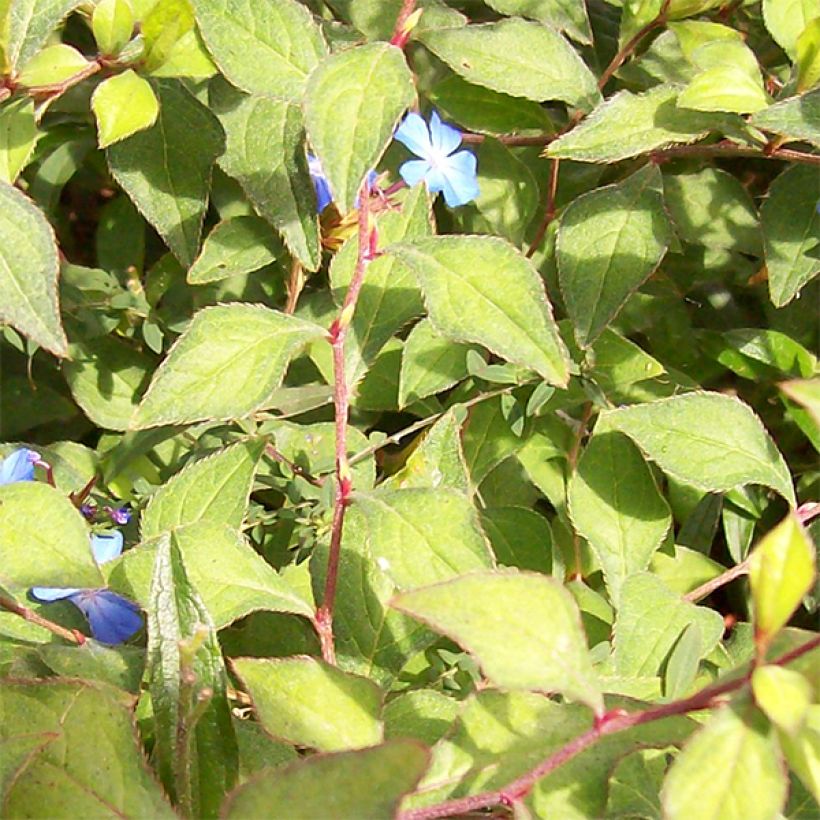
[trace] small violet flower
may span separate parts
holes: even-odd
[[[332,195],[328,181],[321,164],[320,160],[313,154],[309,152],[307,154],[309,171],[310,177],[313,184],[317,202],[317,213],[321,214],[324,210],[332,201]],[[371,187],[374,185],[378,175],[374,170],[370,170],[367,175],[368,182]],[[358,208],[358,197],[354,205]]]
[[[94,639],[107,644],[118,644],[132,637],[143,626],[139,607],[131,601],[105,588],[93,589],[33,587],[30,594],[37,600],[46,603],[67,599],[79,609],[87,619]],[[91,539],[92,552],[98,564],[103,564],[116,558],[121,554],[123,546],[123,536],[119,531],[115,531],[104,534],[92,534]]]
[[[455,128],[442,122],[435,110],[431,117],[429,126],[419,114],[410,112],[396,131],[394,137],[421,159],[405,161],[398,171],[406,184],[411,187],[424,180],[431,193],[443,192],[446,204],[451,207],[462,205],[476,198],[479,192],[476,174],[476,157],[468,150],[455,151],[461,143],[461,133]]]
[[[40,460],[39,454],[32,450],[22,448],[16,450],[0,462],[0,485],[9,484],[24,481],[32,481],[34,477],[34,467]]]
[[[106,511],[113,522],[121,526],[127,525],[130,521],[132,516],[127,507],[114,508],[106,507]]]

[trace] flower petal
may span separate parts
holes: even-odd
[[[443,172],[445,183],[442,189],[444,194],[446,204],[451,207],[462,205],[476,198],[479,193],[479,188],[476,173],[476,156],[468,151],[459,151],[448,158],[446,166]]]
[[[38,601],[48,603],[67,598],[83,590],[75,588],[60,588],[38,587],[34,587],[30,589],[31,596]]]
[[[438,114],[434,111],[431,116],[430,127],[429,127],[431,142],[434,149],[443,156],[447,156],[456,150],[461,143],[462,139],[461,132],[457,129],[450,125],[442,122]]]
[[[323,170],[320,160],[313,154],[308,152],[307,156],[310,176],[313,184],[317,202],[316,213],[322,213],[325,208],[332,202],[332,196],[328,182]]]
[[[425,160],[408,160],[400,166],[399,173],[406,184],[411,187],[419,183],[431,169],[430,163]]]
[[[9,484],[22,481],[31,481],[34,477],[34,463],[40,459],[39,454],[26,448],[22,448],[13,452],[0,463],[0,485]]]
[[[395,132],[394,138],[405,145],[411,152],[424,159],[430,157],[432,146],[428,129],[426,123],[419,114],[410,111]]]
[[[117,558],[121,554],[123,547],[123,534],[119,531],[115,530],[110,532],[91,535],[91,544],[92,550],[95,560],[98,564],[102,564]]]
[[[140,608],[133,602],[107,589],[81,590],[70,599],[81,611],[88,621],[94,638],[102,643],[111,644],[121,643],[136,634],[143,624]]]

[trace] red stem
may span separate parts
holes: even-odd
[[[375,226],[371,224],[370,199],[370,185],[366,178],[359,194],[358,231],[358,251],[356,267],[339,315],[328,330],[333,352],[335,422],[335,442],[336,486],[327,571],[323,600],[316,612],[314,622],[320,641],[324,661],[335,664],[335,651],[332,625],[345,514],[352,491],[352,481],[347,453],[347,426],[349,413],[350,391],[345,372],[345,343],[368,264],[375,256],[377,237]]]
[[[531,258],[534,254],[540,245],[552,220],[554,219],[556,211],[556,199],[559,175],[560,159],[552,159],[544,216],[526,253],[527,258]]]
[[[4,596],[0,595],[0,608],[17,615],[27,621],[35,624],[48,630],[54,634],[72,643],[79,645],[84,644],[86,640],[85,636],[75,630],[71,630],[61,626],[41,616],[28,607],[22,605],[11,599]]]
[[[605,715],[590,729],[563,746],[531,770],[500,789],[443,802],[436,805],[400,812],[397,820],[433,820],[497,806],[507,806],[527,796],[537,782],[565,764],[594,744],[603,737],[671,716],[680,715],[713,707],[726,695],[743,687],[750,678],[749,674],[710,686],[687,698],[656,706],[642,712],[630,713],[617,709]],[[783,666],[820,646],[820,635],[771,662],[775,665]]]
[[[390,42],[391,44],[403,49],[409,37],[410,32],[405,30],[405,26],[410,16],[415,10],[417,0],[403,0],[402,6],[398,15]]]

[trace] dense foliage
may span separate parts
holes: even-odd
[[[820,535],[820,370],[816,355],[820,310],[820,0],[250,0],[0,0],[0,816],[9,817],[429,818],[485,814],[522,818],[817,819],[820,794],[820,646],[814,538]]]

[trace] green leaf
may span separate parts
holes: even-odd
[[[587,650],[579,613],[572,595],[552,578],[528,573],[482,571],[403,593],[394,598],[392,605],[449,637],[476,656],[485,674],[494,684],[503,688],[558,692],[588,704],[597,712],[601,711],[603,703]]]
[[[784,382],[779,385],[780,390],[784,393],[791,399],[807,409],[816,423],[820,426],[820,378],[806,380],[797,380]]]
[[[672,700],[685,697],[692,690],[703,654],[703,642],[699,626],[695,623],[690,623],[683,631],[669,654],[664,675],[664,694],[667,699]]]
[[[346,376],[349,383],[355,383],[361,379],[367,368],[390,338],[413,318],[423,313],[423,304],[415,275],[390,255],[386,254],[375,258],[368,266],[365,281],[361,289],[345,346]],[[429,197],[424,186],[417,186],[409,193],[402,206],[401,212],[388,212],[378,218],[376,223],[381,247],[406,238],[425,237],[432,233]],[[338,305],[343,304],[346,291],[354,275],[358,254],[358,236],[352,236],[334,256],[330,268],[330,278],[333,296]]]
[[[232,662],[233,669],[245,685],[253,701],[256,714],[266,730],[275,737],[297,745],[330,752],[375,745],[383,740],[383,727],[379,717],[383,695],[371,680],[341,671],[334,666],[308,656],[275,659],[239,658]]]
[[[618,612],[613,635],[614,654],[613,659],[616,674],[626,677],[651,677],[659,675],[663,664],[687,627],[695,624],[700,632],[702,657],[707,655],[719,642],[724,630],[723,617],[716,611],[689,603],[673,592],[656,576],[649,573],[637,573],[628,578],[622,585]]]
[[[820,272],[820,257],[817,252],[820,241],[820,215],[815,208],[820,197],[820,176],[812,167],[795,165],[782,173],[772,184],[761,208],[761,224],[763,232],[766,266],[768,273],[770,298],[776,307],[782,307],[796,297],[803,286]]]
[[[540,276],[530,262],[507,242],[491,237],[465,236],[438,236],[390,246],[389,251],[418,276],[433,327],[454,341],[479,343],[508,361],[533,369],[551,384],[566,385],[569,376],[567,355],[558,333]],[[503,270],[503,288],[498,288],[497,275]]]
[[[141,682],[144,670],[145,653],[142,648],[125,645],[114,647],[99,643],[92,639],[87,639],[82,645],[76,646],[57,643],[45,643],[38,648],[38,654],[45,664],[61,677],[90,680],[106,683],[137,695],[140,691]]]
[[[139,400],[140,393],[146,386],[154,365],[153,360],[133,347],[113,336],[104,336],[73,344],[70,349],[71,358],[64,363],[63,371],[74,399],[93,422],[99,426],[111,430],[126,430]]]
[[[33,99],[26,97],[16,100],[7,102],[0,107],[0,181],[13,184],[22,170],[26,167],[35,145],[38,134],[35,120]]]
[[[591,162],[612,162],[678,144],[686,144],[697,141],[713,129],[720,128],[726,116],[695,112],[678,107],[677,102],[680,88],[670,85],[661,85],[642,94],[634,94],[626,90],[618,92],[599,106],[579,125],[549,145],[545,154],[550,157]]]
[[[107,56],[117,56],[131,38],[134,29],[135,17],[129,0],[101,0],[94,9],[92,15],[92,29],[96,43],[102,55]]]
[[[136,735],[130,696],[108,685],[52,678],[41,682],[4,681],[0,691],[0,750],[0,772],[17,757],[20,764],[3,789],[4,813],[17,817],[98,817],[102,816],[143,817],[171,820],[176,816],[162,794],[146,763]]]
[[[49,46],[40,51],[29,61],[23,67],[16,79],[19,84],[26,88],[46,88],[57,86],[84,72],[92,65],[81,53],[71,46],[62,43],[55,45]]]
[[[307,85],[304,106],[306,127],[311,144],[322,165],[338,208],[344,213],[353,207],[366,174],[375,167],[390,141],[399,117],[412,102],[415,94],[412,75],[400,50],[386,43],[371,43],[334,54],[326,58],[314,71]]]
[[[281,382],[290,360],[311,340],[323,336],[325,332],[322,328],[258,305],[236,303],[206,308],[198,312],[156,372],[132,422],[132,427],[139,429],[173,423],[191,422],[203,419],[229,419],[242,417],[265,405]]]
[[[190,804],[196,817],[216,817],[225,792],[234,785],[238,772],[238,752],[227,695],[227,677],[221,652],[211,617],[188,578],[179,547],[171,535],[167,533],[157,541],[148,608],[148,660],[147,675],[154,716],[154,754],[162,780],[168,793],[178,801]],[[197,720],[192,721],[192,714],[204,690],[210,690],[210,696]],[[189,794],[181,793],[187,787]]]
[[[455,122],[467,129],[481,133],[506,134],[529,130],[551,133],[555,129],[548,115],[538,103],[498,92],[468,82],[455,73],[434,84],[428,95],[431,103],[443,114],[445,119]]]
[[[601,565],[611,600],[617,603],[623,582],[633,574],[647,568],[653,554],[663,541],[672,523],[669,508],[658,490],[652,475],[638,449],[623,434],[604,433],[592,436],[583,453],[568,486],[569,513],[575,528],[589,542]]]
[[[214,116],[176,80],[155,81],[154,89],[159,99],[160,111],[153,126],[109,147],[107,154],[112,174],[147,220],[155,227],[179,261],[186,267],[192,263],[198,250],[203,217],[205,213],[213,163],[224,147],[222,130]]]
[[[701,336],[702,346],[707,354],[712,355],[721,363],[743,377],[761,381],[771,379],[773,375],[789,375],[809,377],[815,372],[817,360],[808,350],[785,334],[775,330],[752,328],[738,328],[721,334]]]
[[[797,89],[802,92],[816,86],[820,78],[820,21],[816,18],[809,22],[797,40],[797,70],[798,76]]]
[[[201,252],[188,272],[187,277],[188,284],[204,284],[232,277],[252,273],[274,261],[280,253],[279,246],[268,224],[260,218],[253,216],[238,216],[219,223],[205,239]]]
[[[159,103],[150,84],[130,69],[102,82],[94,91],[91,104],[97,121],[99,134],[99,147],[103,148],[150,127],[154,124],[159,114]]]
[[[749,576],[754,606],[756,636],[763,646],[767,645],[778,631],[783,628],[804,597],[813,586],[815,574],[815,560],[813,544],[795,516],[791,513],[776,527],[768,532],[755,548],[749,558]]]
[[[293,102],[300,101],[309,74],[328,52],[319,28],[303,5],[292,0],[259,0],[250,5],[242,0],[193,0],[196,17],[203,38],[219,69],[231,83],[247,92],[270,95]]]
[[[784,667],[773,665],[764,665],[756,668],[752,675],[752,689],[756,703],[772,722],[789,735],[794,735],[803,727],[812,699],[812,688],[809,682],[800,674]]]
[[[748,254],[760,255],[761,237],[757,213],[751,198],[737,177],[719,169],[707,167],[695,172],[667,174],[663,176],[664,201],[679,237],[685,241],[710,247],[717,247]]]
[[[721,491],[748,484],[761,484],[774,489],[793,504],[794,494],[787,465],[758,418],[750,408],[735,398],[716,393],[694,392],[605,413],[601,418],[602,429],[617,429],[632,438],[645,455],[673,477],[708,491]]]
[[[595,77],[573,48],[560,34],[550,27],[518,18],[511,18],[495,23],[429,30],[418,36],[421,42],[455,71],[471,83],[517,97],[521,97],[538,102],[557,100],[585,110],[591,109],[600,99]]]
[[[529,168],[501,143],[488,137],[480,146],[478,152],[478,176],[480,193],[474,200],[476,209],[486,220],[492,232],[519,246],[523,241],[526,229],[536,210],[539,198],[537,182]]]
[[[14,73],[37,53],[60,22],[67,16],[69,12],[80,4],[80,0],[14,0],[0,6],[6,17],[5,21],[0,19],[0,52],[5,62],[5,69],[2,73]]]
[[[797,39],[811,19],[820,16],[820,2],[816,0],[763,0],[763,17],[766,26],[774,39],[793,60],[797,55]]]
[[[422,745],[414,741],[398,739],[367,749],[310,757],[285,768],[261,773],[230,795],[224,813],[225,819],[269,816],[274,817],[336,818],[340,820],[354,820],[365,817],[369,820],[393,820],[403,796],[414,789],[428,763],[428,753]]]
[[[0,486],[0,542],[3,546],[3,560],[0,569],[0,585],[17,590],[32,586],[48,586],[96,588],[101,586],[102,576],[92,556],[87,525],[79,512],[63,493],[45,484],[34,482],[18,482]]]
[[[152,496],[141,517],[140,526],[143,539],[149,539],[171,529],[200,521],[209,521],[239,529],[243,523],[258,461],[264,447],[263,440],[246,440],[228,447],[196,462],[191,462],[175,475]]]
[[[390,700],[385,706],[384,713],[385,735],[387,739],[398,738],[416,738],[430,747],[446,734],[459,712],[460,702],[433,689],[419,689],[407,691]]]
[[[524,445],[524,441],[512,431],[505,417],[500,398],[483,401],[470,409],[463,437],[464,458],[473,487],[478,487],[494,468]]]
[[[481,514],[482,524],[489,538],[495,557],[500,565],[549,574],[552,568],[552,556],[553,546],[551,530],[547,519],[535,510],[513,506],[498,506],[484,509]]]
[[[210,103],[226,133],[226,150],[219,160],[220,168],[239,182],[258,214],[274,226],[282,235],[289,249],[307,270],[317,270],[321,261],[316,203],[303,146],[305,137],[301,109],[298,105],[265,97],[244,95],[223,80],[215,79],[209,87]]]
[[[592,44],[592,34],[585,4],[576,2],[572,0],[488,0],[488,5],[500,12],[509,15],[520,15],[549,25],[564,32],[573,39],[583,44]]]
[[[427,318],[417,323],[408,336],[403,349],[399,388],[399,406],[404,407],[415,401],[440,392],[449,388],[466,377],[468,373],[466,362],[467,352],[477,349],[473,346],[453,342],[435,332],[431,322]]]
[[[786,98],[755,114],[750,120],[751,125],[792,140],[806,141],[816,146],[820,146],[820,89],[803,95]]]
[[[815,801],[820,801],[820,704],[813,704],[808,707],[805,723],[802,729],[795,737],[791,737],[787,734],[780,736],[781,746],[790,767],[814,797]]]
[[[558,231],[556,250],[561,291],[579,344],[586,347],[597,338],[620,311],[633,292],[647,280],[663,259],[672,237],[671,226],[664,210],[660,173],[657,166],[650,164],[620,183],[594,190],[574,200],[564,212]]]
[[[664,814],[670,820],[698,817],[719,817],[723,820],[767,820],[777,815],[785,802],[788,784],[774,734],[761,714],[747,703],[731,705],[716,711],[703,728],[695,734],[672,765],[665,780],[661,796]]]
[[[699,73],[681,93],[677,101],[680,108],[689,108],[701,111],[718,111],[738,113],[754,113],[766,108],[770,99],[762,87],[759,77],[752,79],[744,69],[729,65],[720,65]]]
[[[378,565],[399,589],[409,589],[449,578],[461,573],[492,566],[490,550],[481,530],[476,512],[469,500],[459,491],[439,487],[435,489],[412,488],[380,491],[356,496],[356,507],[363,513],[369,532],[369,550]]]
[[[172,540],[182,553],[188,575],[200,594],[217,629],[221,629],[239,618],[257,610],[292,613],[311,618],[313,609],[247,542],[236,530],[228,526],[206,520],[173,530]],[[109,586],[146,606],[150,605],[150,582],[157,549],[162,539],[151,540],[125,552],[120,559],[105,565]]]
[[[0,182],[0,320],[7,322],[42,347],[58,356],[67,357],[67,341],[61,324],[57,284],[58,278],[58,255],[54,231],[42,212],[21,192],[5,182]]]

